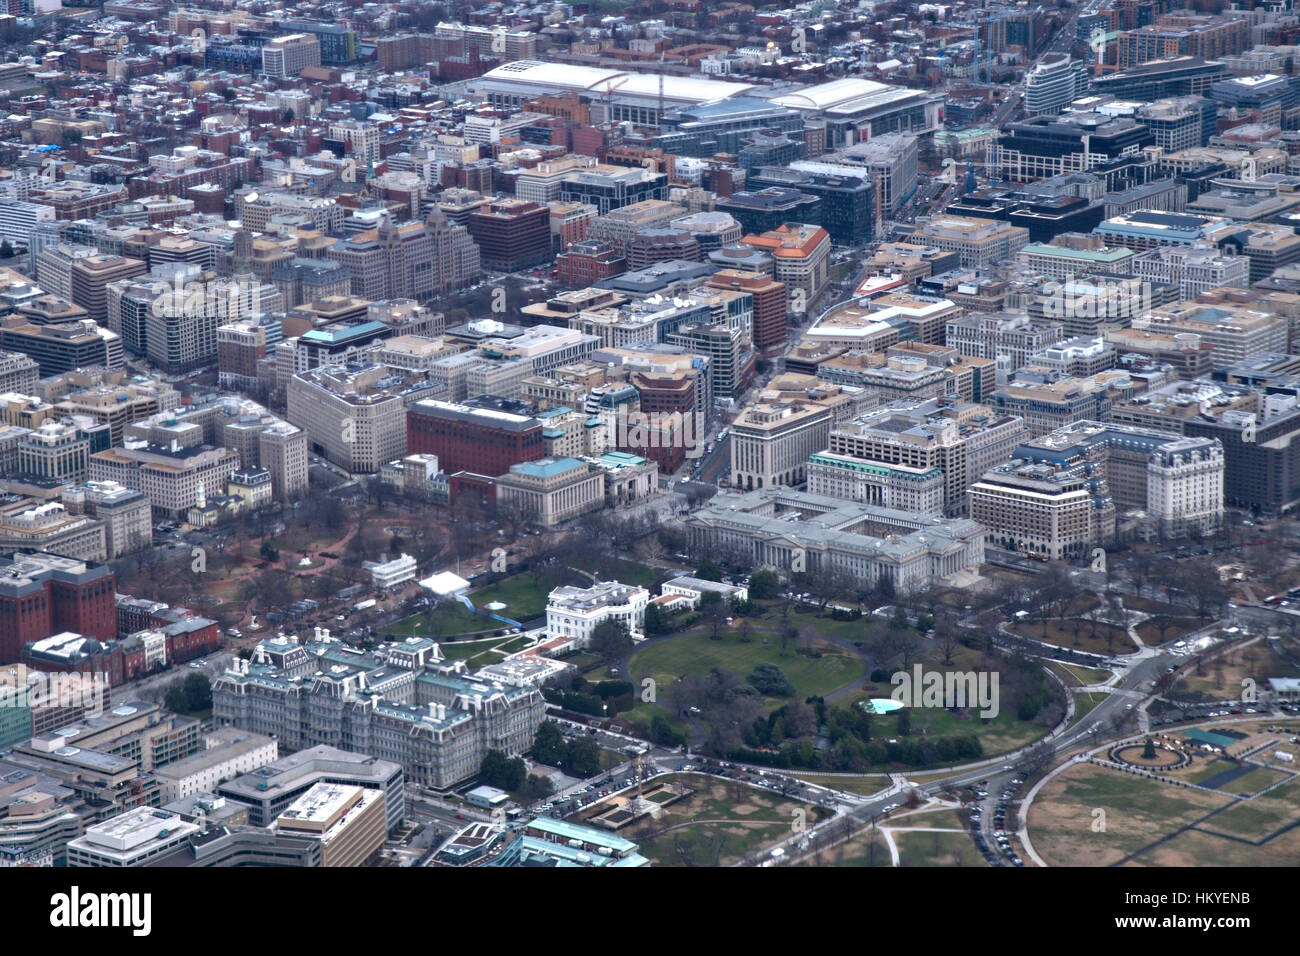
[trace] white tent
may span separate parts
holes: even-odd
[[[457,595],[469,589],[471,585],[469,581],[450,571],[444,571],[419,581],[420,586],[431,591],[436,595],[440,596]]]

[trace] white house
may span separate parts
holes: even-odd
[[[547,608],[547,632],[550,637],[571,637],[580,648],[587,644],[595,627],[610,618],[623,621],[635,640],[642,640],[646,606],[651,596],[645,588],[612,582],[599,582],[588,588],[565,586],[559,587],[550,592]]]

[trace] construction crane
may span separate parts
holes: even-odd
[[[603,98],[605,110],[605,122],[610,123],[614,121],[610,109],[610,99],[612,92],[627,83],[630,78],[625,76],[624,78],[615,82],[611,80],[606,86],[603,94]]]
[[[664,72],[665,50],[661,50],[659,65],[658,88],[658,107],[656,121],[656,125],[662,129],[662,120],[664,112]]]

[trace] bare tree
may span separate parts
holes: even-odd
[[[695,841],[687,832],[679,831],[673,836],[673,848],[682,866],[695,866]]]
[[[935,624],[936,636],[936,641],[942,654],[942,663],[946,666],[953,664],[953,657],[959,644],[956,626],[948,615],[944,615],[937,619]]]
[[[796,626],[786,624],[781,627],[779,631],[780,651],[781,656],[786,656],[789,645],[798,641],[800,634],[800,629]]]

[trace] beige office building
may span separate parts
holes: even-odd
[[[270,829],[287,835],[316,837],[322,843],[322,865],[328,867],[360,867],[378,852],[386,838],[385,817],[385,796],[383,791],[344,784],[323,782],[315,784],[278,816]]]
[[[187,513],[200,497],[218,493],[230,472],[239,466],[239,454],[228,449],[201,445],[182,448],[166,447],[128,439],[126,444],[97,453],[90,457],[89,479],[96,482],[115,482],[143,493],[150,500],[155,517],[174,519]]]
[[[756,403],[744,409],[732,424],[731,477],[733,488],[748,490],[778,485],[797,486],[807,481],[807,467],[810,456],[826,449],[831,425],[837,414],[850,415],[863,396],[863,389],[828,383],[806,375],[787,373],[778,377],[760,394]]]
[[[605,474],[600,470],[574,458],[544,459],[511,465],[510,472],[497,479],[497,509],[521,515],[545,527],[552,527],[573,517],[603,508],[605,503]]]
[[[437,388],[426,381],[411,384],[404,380],[392,382],[392,371],[380,365],[350,366],[331,365],[318,368],[292,376],[287,391],[287,419],[306,432],[310,447],[350,473],[377,473],[383,464],[406,455],[406,408],[418,399],[436,397]]]
[[[1115,534],[1115,509],[1113,499],[1094,490],[1099,483],[1086,475],[1070,473],[1046,464],[1021,463],[1002,465],[988,472],[968,490],[970,517],[986,527],[989,546],[1054,560],[1087,557],[1093,547],[1108,544]]]
[[[1006,222],[969,217],[943,215],[931,219],[919,227],[913,235],[919,244],[959,253],[961,268],[987,270],[997,265],[1014,261],[1018,253],[1029,241],[1029,231],[1025,228],[1011,225]]]
[[[999,414],[986,405],[946,398],[921,401],[897,401],[870,411],[851,420],[841,422],[830,430],[829,451],[865,463],[906,466],[924,473],[936,468],[942,472],[945,485],[943,511],[948,514],[965,513],[967,487],[988,469],[1009,460],[1017,445],[1028,436],[1022,419]]]

